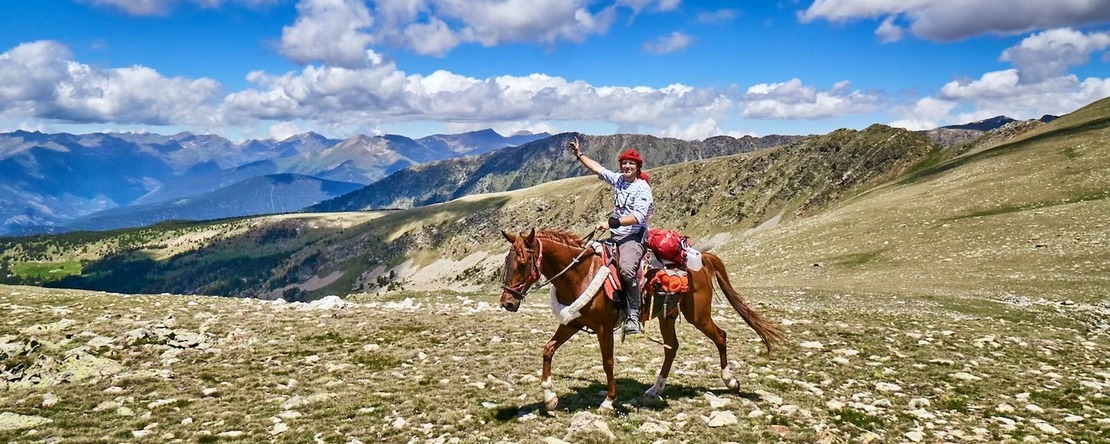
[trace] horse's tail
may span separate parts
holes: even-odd
[[[754,330],[764,343],[768,352],[772,352],[772,347],[785,341],[786,337],[785,333],[775,324],[750,307],[739,293],[731,286],[726,268],[720,258],[709,252],[702,252],[702,258],[715,278],[730,304],[749,326]]]

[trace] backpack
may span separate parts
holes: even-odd
[[[688,238],[673,230],[667,230],[652,228],[647,232],[646,244],[658,258],[680,264],[684,264],[686,260],[686,250],[689,246],[688,242]]]

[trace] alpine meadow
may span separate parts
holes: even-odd
[[[0,442],[692,442],[876,443],[881,442],[1110,442],[1110,99],[1103,99],[1049,122],[1020,120],[986,132],[953,129],[918,132],[881,125],[820,135],[690,142],[633,135],[604,136],[564,133],[499,150],[408,167],[397,184],[378,183],[312,207],[314,211],[191,222],[170,221],[139,228],[0,238]],[[712,315],[729,336],[729,364],[741,387],[732,391],[721,382],[715,345],[680,317],[679,351],[668,385],[658,396],[644,396],[664,359],[657,319],[616,345],[616,375],[620,394],[613,415],[596,411],[606,389],[599,348],[592,332],[578,332],[554,357],[554,389],[562,401],[554,412],[545,412],[540,377],[543,349],[557,326],[546,288],[532,291],[516,314],[497,307],[508,244],[501,235],[545,228],[587,235],[612,209],[611,189],[585,172],[563,148],[572,136],[606,166],[627,145],[645,149],[656,202],[652,226],[678,230],[722,259],[734,289],[786,334],[786,345],[770,353],[718,291]]]

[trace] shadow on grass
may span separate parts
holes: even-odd
[[[754,392],[734,391],[722,388],[711,388],[703,386],[691,386],[679,384],[667,386],[658,397],[648,397],[642,394],[652,385],[628,378],[617,378],[618,394],[617,400],[614,404],[614,413],[619,416],[623,416],[635,410],[649,410],[660,411],[670,408],[673,401],[698,399],[708,393],[715,396],[732,395],[758,402],[762,398]],[[558,384],[555,391],[559,396],[559,402],[555,414],[572,414],[583,411],[594,413],[605,399],[607,388],[605,382],[578,377],[565,377],[564,380],[589,382],[585,386],[570,387],[569,391],[559,391]],[[544,407],[542,402],[535,402],[518,406],[502,406],[493,410],[493,418],[502,422],[512,421],[522,416],[532,413],[544,415]]]

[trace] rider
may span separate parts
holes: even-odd
[[[642,171],[643,159],[635,149],[627,149],[619,157],[620,172],[616,173],[607,169],[581,152],[577,137],[568,143],[568,147],[579,162],[614,188],[614,209],[610,218],[605,222],[599,225],[598,229],[608,228],[618,247],[618,265],[622,286],[625,290],[628,317],[624,325],[624,333],[629,334],[640,333],[639,312],[641,298],[638,277],[638,268],[645,251],[643,243],[650,217],[653,211],[653,197],[648,176]]]

